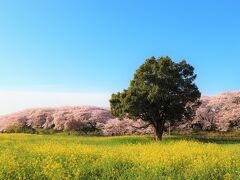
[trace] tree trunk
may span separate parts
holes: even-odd
[[[163,132],[164,126],[164,122],[160,122],[159,124],[158,122],[156,126],[154,126],[155,130],[155,140],[157,141],[161,141],[162,139]]]

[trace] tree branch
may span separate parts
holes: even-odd
[[[132,125],[131,126],[131,127],[139,129],[144,129],[150,126],[151,125],[153,124],[151,123],[149,123],[143,126],[139,127]]]

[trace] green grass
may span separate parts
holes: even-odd
[[[240,146],[238,137],[220,136],[207,136],[203,137],[198,135],[190,136],[174,136],[164,137],[162,142],[154,142],[150,136],[130,136],[108,137],[87,137],[56,135],[5,134],[0,134],[0,179],[105,179],[187,179],[240,179]]]

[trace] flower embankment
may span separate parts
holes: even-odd
[[[134,121],[127,119],[120,120],[112,118],[111,112],[107,109],[89,106],[81,106],[77,107],[49,108],[35,109],[31,109],[0,117],[0,132],[10,125],[29,126],[34,129],[37,128],[61,130],[68,129],[75,131],[85,132],[98,130],[104,135],[115,135],[138,134],[149,134],[153,133],[152,127],[144,128],[146,124],[142,120]],[[172,128],[178,128],[185,131],[188,130],[212,130],[216,131],[238,130],[240,126],[240,92],[227,92],[221,94],[218,96],[205,96],[201,98],[202,103],[200,107],[197,109],[196,114],[192,121],[187,121],[185,123],[179,124]]]
[[[213,97],[208,96],[202,97],[202,104],[198,109],[196,113],[196,117],[192,123],[192,125],[203,130],[213,130],[226,131],[230,129],[238,129],[240,126],[240,92],[226,92],[216,96],[211,96]]]
[[[61,131],[66,129],[86,133],[90,131],[99,131],[105,135],[113,135],[136,134],[148,134],[152,132],[150,128],[146,129],[140,128],[145,124],[140,120],[134,122],[127,119],[122,120],[114,119],[111,115],[110,111],[107,109],[97,107],[87,106],[80,106],[78,107],[51,108],[31,109],[19,112],[4,116],[0,117],[0,130],[3,130],[10,126],[25,126],[30,127],[34,129],[39,128],[49,129],[53,129]]]

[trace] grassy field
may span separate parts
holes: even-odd
[[[152,141],[151,137],[145,136],[100,137],[84,137],[56,135],[39,135],[17,134],[0,134],[0,179],[105,179],[186,179],[240,179],[240,144],[236,141],[211,141],[212,143],[206,142],[201,139],[195,140],[191,138],[184,139],[180,137],[165,137],[162,142],[156,142]]]

